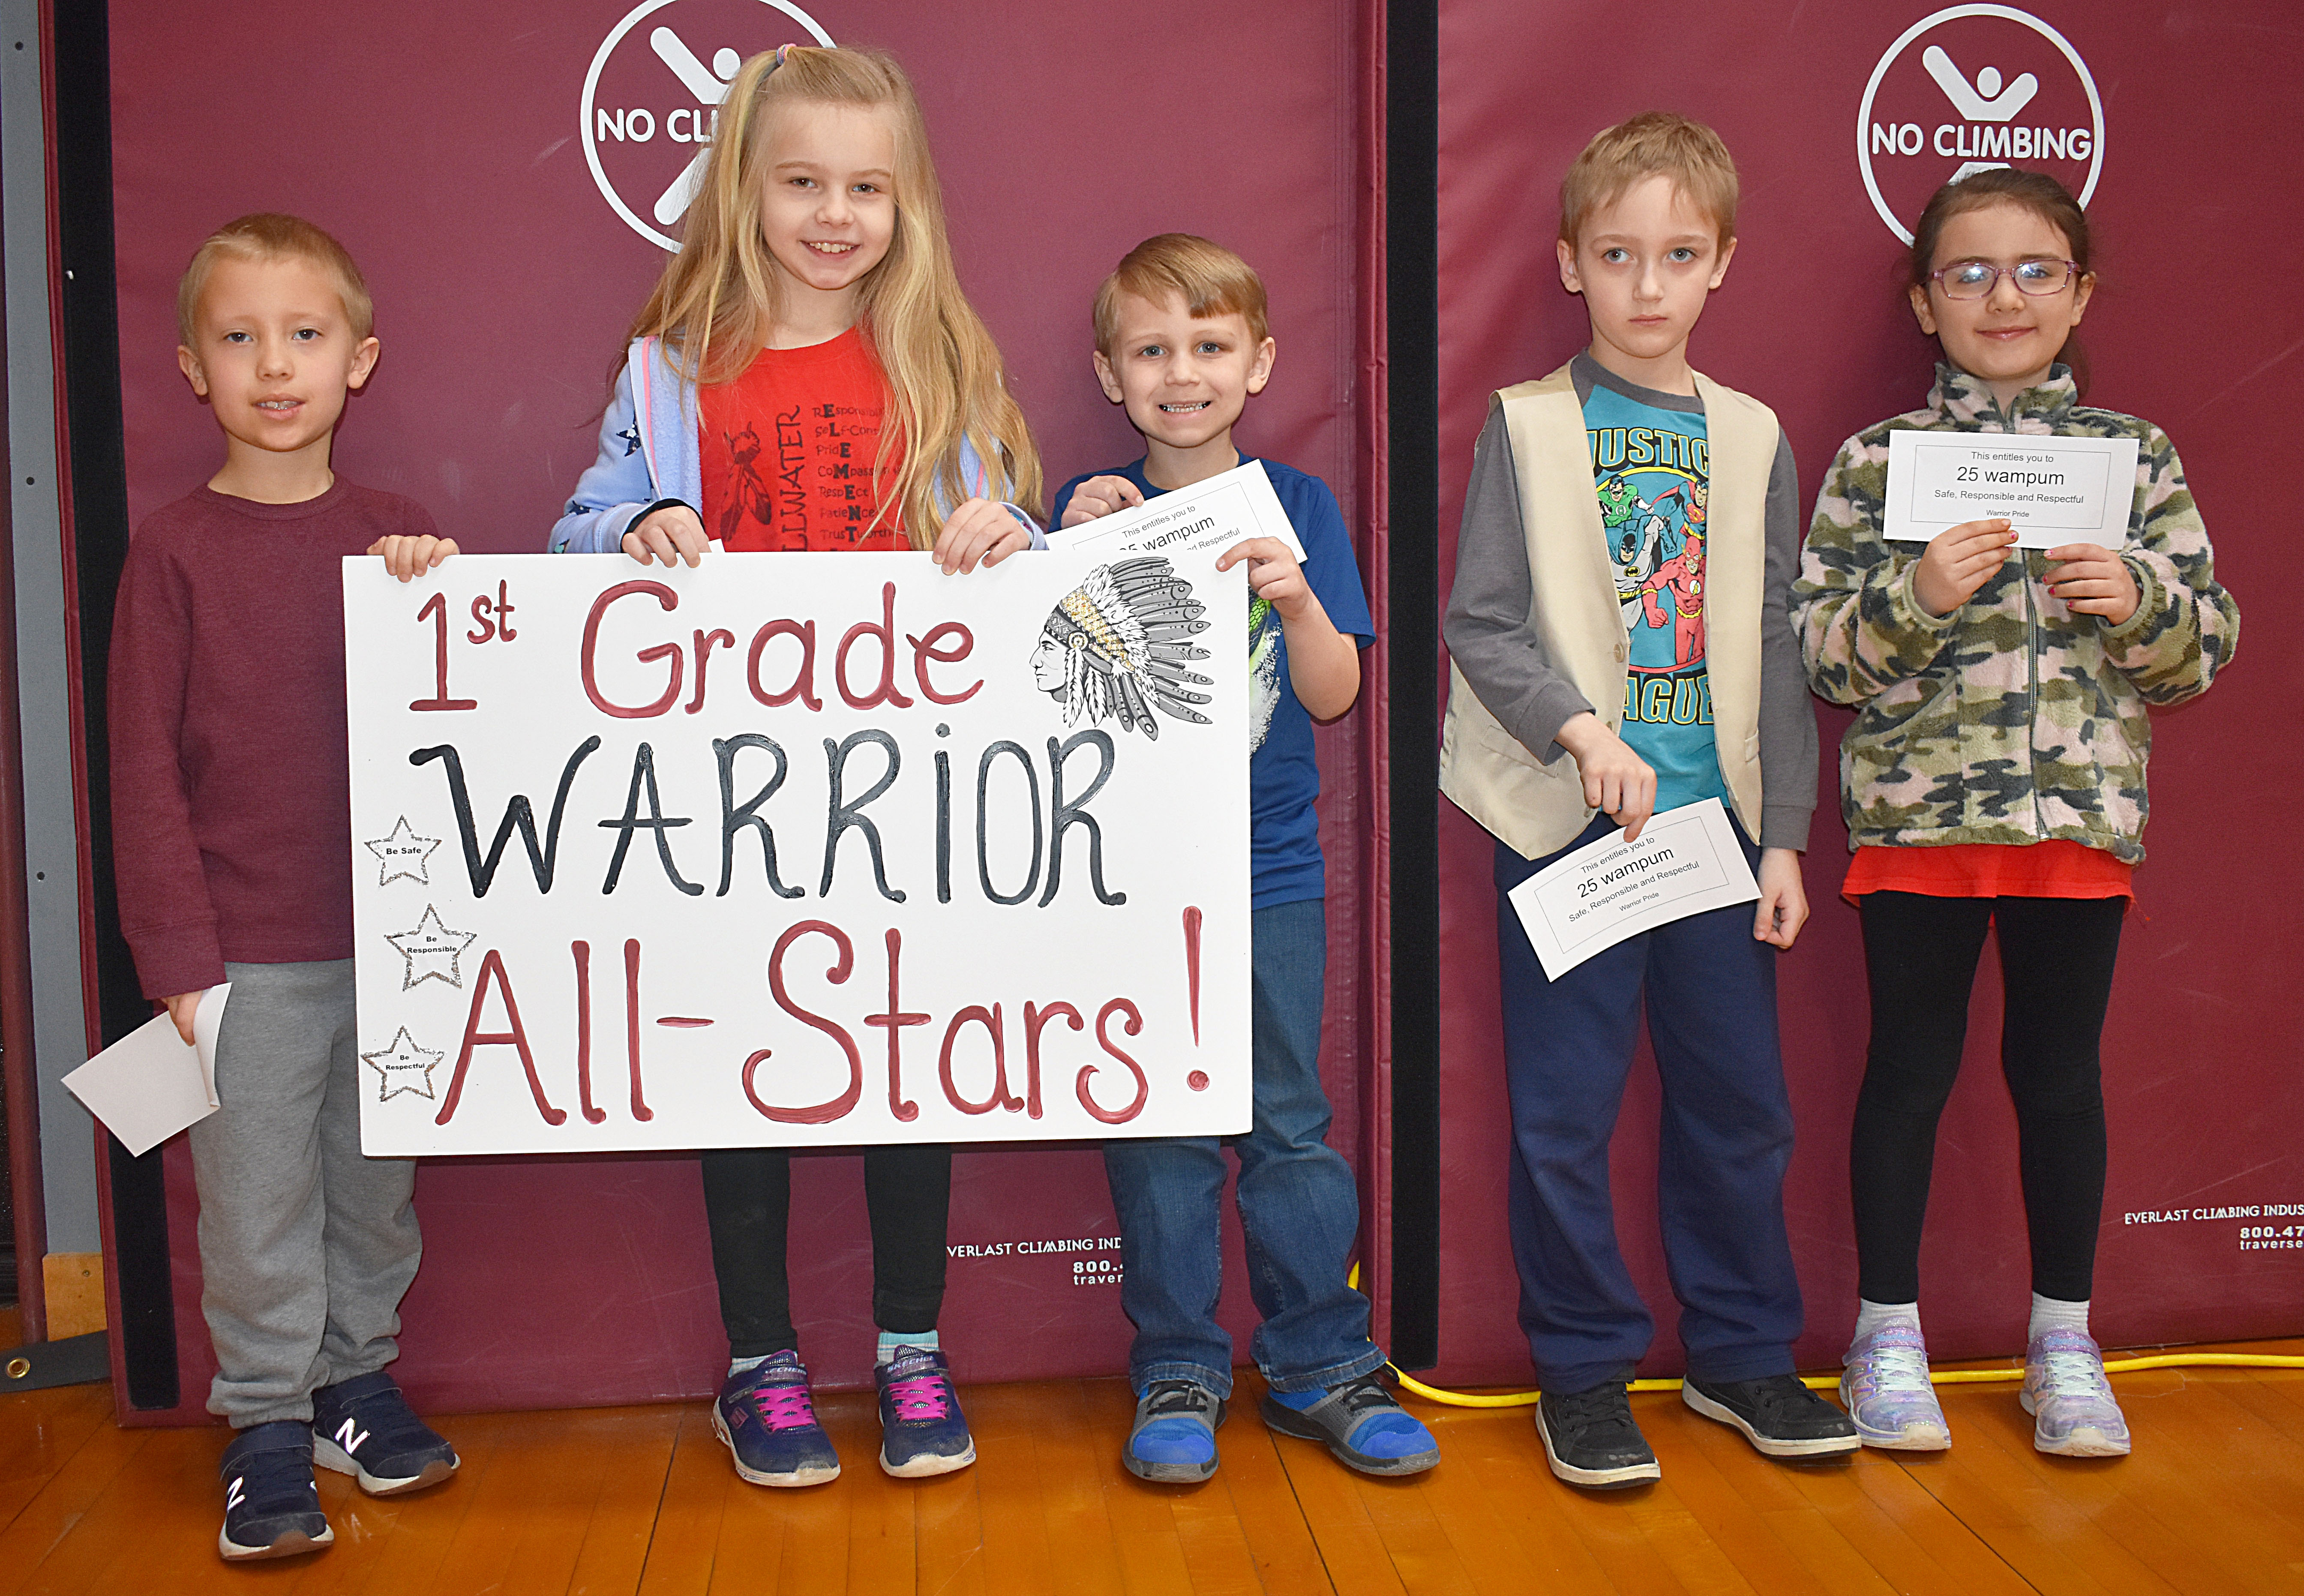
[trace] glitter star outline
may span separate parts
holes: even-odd
[[[379,1102],[387,1102],[401,1093],[417,1094],[428,1099],[436,1099],[430,1074],[445,1057],[445,1052],[424,1049],[415,1042],[404,1026],[400,1028],[389,1048],[362,1054],[360,1057],[379,1074]]]
[[[384,934],[385,938],[405,960],[402,990],[407,991],[427,980],[438,980],[457,989],[462,989],[460,956],[480,934],[447,928],[438,916],[435,906],[428,903],[417,927],[402,932]],[[445,959],[445,971],[439,964]]]
[[[394,828],[387,836],[362,843],[380,862],[378,887],[385,886],[397,879],[407,879],[428,887],[428,861],[444,839],[426,837],[415,833],[404,813],[397,819]]]

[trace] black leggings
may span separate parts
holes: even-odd
[[[700,1159],[714,1265],[732,1357],[747,1359],[799,1348],[791,1314],[787,1257],[791,1154],[782,1148],[705,1151]],[[871,1147],[862,1151],[867,1204],[873,1241],[873,1318],[877,1328],[892,1333],[936,1329],[945,1285],[945,1244],[951,1174],[950,1146],[908,1144]]]
[[[2034,1292],[2073,1303],[2089,1299],[2105,1173],[2105,1127],[2098,1050],[2127,899],[1946,898],[1883,890],[1862,897],[1861,916],[1871,1006],[1868,1060],[1851,1138],[1851,1176],[1862,1298],[1887,1305],[1918,1301],[1919,1251],[1938,1122],[1961,1060],[1973,977],[1986,930],[1996,918],[2004,996],[2001,1060],[2020,1125],[2020,1170],[2029,1228]]]

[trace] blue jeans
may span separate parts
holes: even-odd
[[[1253,1116],[1251,1132],[1232,1141],[1240,1164],[1235,1196],[1245,1235],[1250,1294],[1262,1320],[1250,1345],[1254,1360],[1274,1389],[1320,1390],[1375,1371],[1385,1359],[1368,1337],[1369,1303],[1345,1282],[1359,1226],[1357,1188],[1349,1165],[1324,1140],[1333,1115],[1317,1075],[1326,947],[1325,901],[1313,898],[1252,912]],[[1111,1141],[1104,1152],[1122,1244],[1122,1306],[1138,1330],[1131,1352],[1131,1382],[1140,1396],[1156,1380],[1191,1380],[1228,1398],[1232,1388],[1231,1339],[1214,1317],[1221,1289],[1220,1207],[1226,1170],[1218,1138]]]
[[[1505,893],[1560,855],[1530,862],[1499,843],[1495,862],[1505,1051],[1513,1135],[1507,1207],[1520,1286],[1520,1319],[1543,1386],[1566,1394],[1630,1376],[1651,1342],[1654,1326],[1617,1247],[1608,1154],[1644,1007],[1662,1089],[1657,1201],[1671,1285],[1681,1305],[1679,1328],[1691,1375],[1721,1383],[1791,1371],[1803,1312],[1781,1199],[1794,1133],[1779,1048],[1775,999],[1776,948],[1752,937],[1753,904],[1736,904],[1667,923],[1610,947],[1554,981],[1547,980]],[[1571,848],[1593,841],[1614,825],[1599,816]],[[1739,832],[1749,861],[1758,853]]]

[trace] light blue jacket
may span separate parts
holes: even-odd
[[[694,385],[682,379],[668,361],[659,338],[647,337],[632,342],[600,426],[598,458],[584,473],[549,538],[549,552],[620,552],[625,533],[654,505],[673,499],[702,512],[699,421]],[[961,477],[973,493],[983,494],[987,474],[976,450],[963,437],[961,456]],[[1005,506],[1031,533],[1033,548],[1047,548],[1043,531],[1024,510],[1012,504]],[[938,506],[947,514],[954,505],[941,503]]]

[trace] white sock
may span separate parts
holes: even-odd
[[[1889,1325],[1901,1325],[1910,1329],[1917,1336],[1921,1330],[1917,1302],[1897,1304],[1884,1304],[1859,1298],[1859,1313],[1851,1340],[1858,1341]]]
[[[756,1369],[767,1362],[768,1354],[746,1358],[731,1358],[728,1372],[732,1376]]]
[[[911,1347],[925,1351],[940,1351],[939,1335],[936,1329],[919,1332],[894,1332],[881,1330],[877,1336],[876,1365],[884,1366],[894,1361],[900,1347]]]
[[[2065,1302],[2043,1296],[2036,1292],[2032,1295],[2029,1322],[2027,1334],[2028,1343],[2053,1330],[2069,1329],[2088,1335],[2089,1304],[2088,1301]]]

